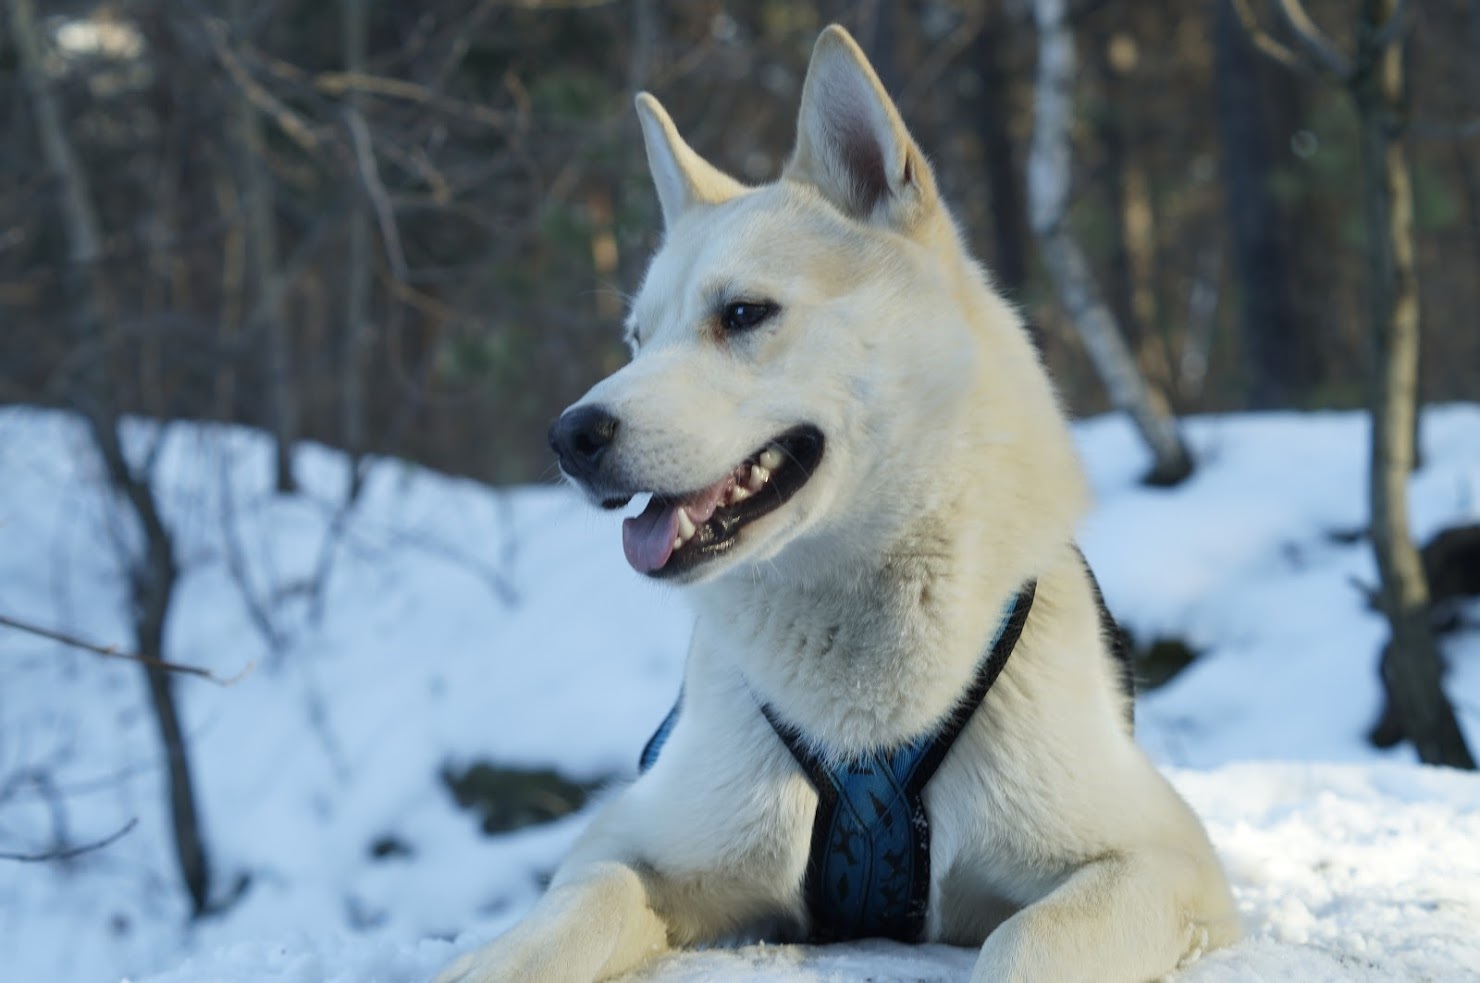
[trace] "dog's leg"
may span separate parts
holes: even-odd
[[[1012,981],[1093,981],[1137,983],[1164,975],[1208,949],[1237,937],[1239,932],[1232,900],[1217,878],[1203,884],[1187,858],[1148,854],[1107,858],[1085,865],[1044,898],[1013,915],[987,938],[972,976],[973,983],[1008,983]]]
[[[523,920],[492,943],[459,959],[438,977],[435,983],[590,983],[616,976],[667,948],[665,923],[649,906],[643,881],[633,869],[620,863],[604,862],[591,865],[571,880],[552,887]]]

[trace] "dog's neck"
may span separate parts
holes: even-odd
[[[795,722],[830,753],[843,755],[900,744],[935,728],[968,685],[1005,602],[1025,579],[982,560],[974,537],[932,516],[914,524],[868,566],[839,569],[835,576],[803,583],[781,583],[767,576],[734,576],[696,590],[699,612],[695,643],[734,665],[759,700],[770,704],[785,720]]]

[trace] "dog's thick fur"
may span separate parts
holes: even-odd
[[[598,474],[581,482],[597,501],[648,490],[675,492],[712,483],[788,427],[811,423],[826,436],[825,454],[812,476],[785,505],[742,529],[735,547],[683,575],[699,611],[685,675],[683,712],[656,765],[604,806],[529,916],[504,936],[451,966],[442,981],[590,981],[620,974],[667,949],[725,939],[805,934],[804,880],[817,795],[760,710],[763,700],[833,755],[896,745],[934,728],[965,689],[1007,599],[1034,577],[1038,597],[1014,655],[924,793],[932,831],[927,939],[981,947],[974,980],[1148,980],[1239,936],[1239,924],[1226,881],[1199,821],[1134,744],[1091,582],[1072,541],[1088,496],[1066,422],[1020,319],[965,251],[926,161],[855,43],[837,26],[820,37],[804,84],[796,147],[778,183],[747,189],[692,152],[657,101],[643,94],[637,104],[667,232],[630,314],[633,362],[592,389],[577,406],[603,406],[621,423]],[[778,313],[755,331],[725,333],[714,313],[737,299],[772,301]]]

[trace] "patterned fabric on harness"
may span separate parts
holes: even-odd
[[[930,882],[930,828],[922,797],[924,788],[1006,664],[1021,633],[1034,599],[1035,583],[1029,582],[1008,604],[967,690],[939,729],[899,748],[877,750],[840,763],[829,762],[798,729],[783,720],[767,703],[760,708],[815,788],[819,797],[804,888],[814,942],[828,942],[880,936],[914,943],[923,937]],[[681,711],[682,691],[677,702],[642,752],[641,767],[645,771],[655,762]]]

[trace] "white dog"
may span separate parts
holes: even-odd
[[[1072,541],[1088,496],[1066,422],[1020,319],[966,252],[925,160],[853,39],[833,26],[818,40],[803,90],[795,149],[778,183],[749,189],[712,167],[685,144],[659,102],[644,93],[636,103],[667,231],[628,318],[632,363],[597,385],[557,421],[550,435],[567,475],[608,508],[651,492],[646,509],[623,524],[624,552],[639,573],[686,585],[699,611],[679,704],[645,754],[646,772],[603,807],[526,920],[445,971],[442,981],[588,981],[615,977],[672,948],[740,938],[823,940],[874,935],[981,947],[974,980],[1148,980],[1239,937],[1239,920],[1223,873],[1198,820],[1132,741],[1129,699],[1094,581]]]

